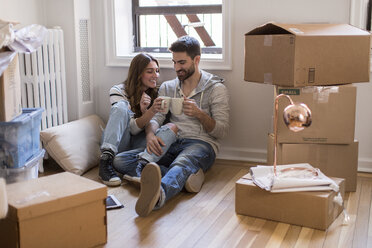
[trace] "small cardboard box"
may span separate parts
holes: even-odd
[[[370,33],[347,24],[289,24],[267,23],[245,34],[245,71],[244,80],[251,82],[265,83],[284,86],[296,87],[303,86],[326,85],[345,84],[357,82],[369,82],[370,66]]]
[[[357,179],[358,157],[358,141],[354,141],[353,143],[341,145],[321,144],[285,144],[287,143],[278,144],[277,151],[277,164],[280,165],[284,164],[307,163],[311,164],[313,167],[318,168],[327,176],[336,177],[345,179],[345,192],[356,191]],[[269,134],[268,143],[267,164],[272,166],[274,153],[273,149],[274,145],[274,139],[273,134]]]
[[[335,144],[348,144],[353,143],[354,139],[355,125],[356,101],[356,87],[352,85],[340,85],[342,86],[312,87],[288,88],[277,86],[275,88],[275,97],[279,94],[287,94],[292,98],[293,102],[304,103],[308,106],[312,114],[312,122],[310,126],[299,132],[294,132],[290,131],[283,121],[282,114],[285,107],[289,105],[288,99],[279,98],[278,115],[278,134],[277,138],[279,143],[312,143]]]
[[[337,204],[333,201],[337,193],[333,191],[307,192],[272,193],[258,187],[250,180],[244,176],[236,182],[235,193],[235,209],[237,214],[245,215],[277,221],[295,225],[303,226],[322,230],[326,230],[329,226],[338,216],[342,212],[342,207]],[[340,188],[340,193],[344,198],[344,179],[333,178]]]
[[[107,230],[105,200],[107,195],[107,190],[106,186],[83,177],[78,176],[71,173],[65,172],[57,174],[27,181],[7,185],[7,191],[9,206],[8,216],[4,219],[0,221],[0,247],[91,247],[107,243]]]
[[[7,68],[0,77],[0,122],[5,122],[10,121],[22,113],[21,98],[21,85],[19,67],[18,56],[17,54]],[[4,49],[0,49],[0,52],[4,52]]]

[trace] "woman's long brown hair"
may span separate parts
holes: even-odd
[[[142,114],[140,107],[140,102],[142,95],[142,85],[141,76],[147,67],[150,62],[153,61],[159,66],[158,61],[152,56],[146,53],[140,53],[133,58],[130,65],[127,79],[124,81],[125,89],[131,108],[134,113],[134,117],[137,118],[141,116]],[[152,105],[154,100],[157,96],[158,93],[156,88],[150,88],[145,91],[151,98],[151,102],[150,106]]]

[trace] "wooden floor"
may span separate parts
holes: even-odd
[[[372,215],[371,211],[372,181],[372,174],[362,173],[358,174],[357,192],[347,193],[345,197],[345,205],[351,218],[351,224],[342,226],[342,215],[329,227],[327,231],[323,231],[236,214],[234,205],[235,197],[235,182],[248,172],[249,163],[243,163],[228,161],[218,161],[206,175],[205,183],[200,193],[194,194],[183,192],[170,201],[161,209],[153,212],[146,218],[137,217],[134,208],[139,192],[138,188],[130,184],[124,184],[119,187],[108,188],[108,193],[113,194],[126,206],[121,209],[107,211],[108,225],[108,242],[104,247],[229,247],[364,247],[372,247]],[[85,174],[86,177],[97,180],[98,167]]]

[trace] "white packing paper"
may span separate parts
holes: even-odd
[[[284,192],[307,191],[323,191],[332,190],[336,192],[339,192],[339,187],[333,180],[326,176],[318,169],[313,168],[310,164],[306,163],[299,164],[281,165],[276,166],[277,172],[277,176],[274,175],[274,170],[273,166],[259,166],[250,168],[250,173],[253,181],[257,186],[268,191],[273,192]]]
[[[0,49],[6,47],[11,51],[0,52],[0,77],[6,69],[17,53],[30,53],[35,51],[43,44],[43,40],[47,33],[47,29],[40,25],[35,24],[27,26],[18,30],[13,30],[13,23],[0,20]]]

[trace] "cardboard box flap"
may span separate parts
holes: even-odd
[[[292,33],[287,30],[274,23],[267,23],[265,24],[260,26],[252,30],[245,34],[246,35],[261,35],[278,34],[288,34]]]
[[[361,29],[355,27],[348,24],[321,24],[275,24],[277,25],[293,34],[300,36],[370,36],[370,33]]]
[[[275,23],[271,22],[263,25],[252,30],[245,35],[266,35],[289,34],[293,34],[297,36],[370,36],[369,32],[363,30],[347,24],[287,24]]]
[[[19,220],[23,220],[28,219],[69,208],[75,207],[95,201],[106,198],[107,194],[107,187],[104,185],[86,178],[67,172],[61,173],[36,179],[7,185],[7,191],[9,206],[9,214],[11,218],[15,218]]]

